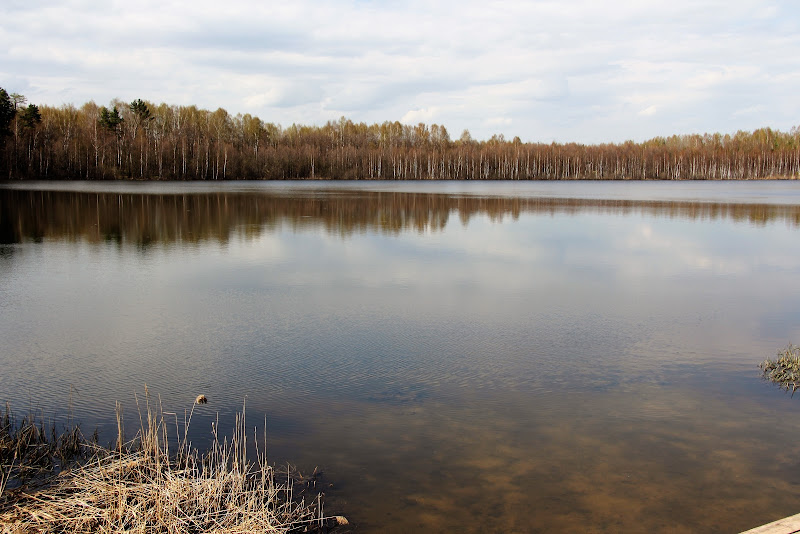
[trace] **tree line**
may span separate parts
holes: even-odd
[[[312,179],[433,180],[624,179],[740,179],[795,178],[800,177],[800,128],[784,132],[764,128],[749,132],[679,135],[655,138],[645,141],[589,145],[573,143],[527,143],[497,135],[483,141],[474,140],[467,130],[454,140],[444,126],[393,122],[374,124],[356,123],[343,117],[322,126],[278,125],[248,114],[232,115],[222,108],[211,111],[192,106],[157,104],[138,99],[128,103],[114,99],[108,107],[89,102],[78,108],[69,103],[58,107],[31,104],[24,96],[0,90],[0,175],[12,179],[136,179],[155,180]]]

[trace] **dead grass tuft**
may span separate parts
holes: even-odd
[[[800,387],[800,347],[789,345],[788,347],[779,351],[775,359],[768,359],[760,364],[764,378],[776,384],[782,388],[793,393]]]
[[[254,532],[324,532],[346,523],[341,517],[323,516],[321,494],[309,499],[299,491],[291,475],[278,476],[264,454],[257,450],[255,462],[248,459],[244,412],[236,416],[234,435],[221,441],[217,433],[218,423],[213,425],[213,445],[205,454],[190,446],[186,437],[194,406],[179,429],[176,414],[155,409],[148,394],[139,411],[141,427],[132,441],[124,441],[121,407],[117,406],[119,438],[112,449],[82,439],[78,440],[81,458],[41,484],[24,484],[14,489],[2,491],[13,475],[16,479],[24,463],[34,465],[50,452],[40,451],[40,429],[30,421],[11,427],[8,407],[1,435],[3,484],[0,488],[0,521],[4,532],[82,533],[131,531],[153,533],[211,532],[220,534]],[[174,416],[175,431],[171,453],[165,416]],[[9,457],[6,453],[16,447],[22,451]]]

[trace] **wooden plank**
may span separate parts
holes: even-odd
[[[740,533],[743,534],[793,534],[800,533],[800,514],[798,514],[786,518]]]

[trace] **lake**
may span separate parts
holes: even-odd
[[[192,441],[203,446],[215,419],[231,428],[234,414],[246,407],[248,426],[266,429],[270,462],[323,470],[327,512],[345,514],[360,532],[736,532],[800,512],[800,401],[761,380],[758,363],[800,338],[800,182],[457,182],[5,183],[0,186],[0,398],[20,414],[34,410],[59,421],[70,416],[109,440],[116,434],[115,401],[122,402],[129,435],[136,427],[145,384],[166,410],[182,416],[199,393],[210,402],[195,409],[191,425]]]

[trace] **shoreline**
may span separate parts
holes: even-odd
[[[34,415],[26,415],[18,422],[7,403],[5,411],[0,410],[0,517],[3,532],[85,532],[165,529],[169,530],[231,532],[251,531],[288,532],[302,530],[308,532],[329,532],[348,523],[344,516],[324,515],[322,493],[314,493],[309,482],[289,467],[279,474],[256,444],[256,461],[248,459],[244,415],[237,414],[233,437],[222,441],[214,432],[214,441],[207,451],[201,452],[186,441],[191,412],[180,437],[180,427],[169,429],[163,411],[157,410],[146,392],[142,426],[131,440],[124,440],[121,406],[117,405],[118,436],[115,446],[99,446],[96,432],[91,439],[84,438],[78,423],[58,430],[53,422],[49,426]],[[169,437],[177,432],[179,443],[171,443]]]

